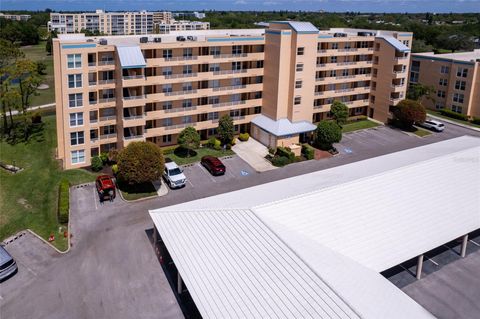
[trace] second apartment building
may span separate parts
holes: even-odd
[[[57,111],[58,155],[65,168],[89,166],[91,157],[114,148],[121,149],[132,141],[150,141],[162,146],[175,144],[180,131],[189,126],[196,127],[204,140],[216,134],[219,118],[226,113],[233,117],[236,132],[250,132],[254,138],[269,146],[286,146],[307,140],[318,121],[330,118],[329,109],[334,100],[339,100],[348,105],[352,117],[366,115],[384,122],[390,117],[390,108],[405,97],[412,33],[346,29],[334,29],[320,31],[308,22],[270,22],[268,29],[185,31],[168,35],[99,37],[85,37],[81,35],[62,35],[54,41],[54,53]]]

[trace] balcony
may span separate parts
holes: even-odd
[[[107,79],[103,80],[99,80],[98,83],[100,85],[109,84],[113,84],[115,83],[115,79]]]
[[[145,79],[146,79],[144,75],[131,75],[127,76],[122,76],[122,85],[123,87],[136,86],[141,86],[145,85]]]
[[[214,92],[220,91],[231,90],[242,89],[248,87],[245,85],[236,85],[232,86],[226,86],[216,87],[212,88]]]
[[[207,55],[187,57],[179,56],[181,57],[161,58],[156,58],[146,59],[147,67],[170,66],[176,65],[178,61],[183,61],[185,65],[211,63],[213,57],[217,63],[224,62],[243,61],[255,61],[264,59],[264,52],[254,52],[250,53],[243,53],[238,55],[232,54],[227,54],[212,56],[214,55]]]
[[[89,81],[88,84],[89,86],[93,86],[97,85],[97,82],[95,81]]]
[[[181,73],[179,74],[166,74],[164,75],[165,79],[169,79],[184,78],[196,77],[199,74],[195,73]]]
[[[213,75],[233,74],[244,73],[248,72],[248,70],[250,69],[241,69],[237,70],[227,70],[213,71]]]
[[[88,66],[89,68],[93,68],[97,66],[96,62],[88,62]]]
[[[114,97],[109,97],[105,98],[101,98],[98,100],[98,104],[105,104],[103,105],[97,105],[100,107],[107,107],[114,106],[115,101],[116,103],[116,98]]]
[[[135,135],[125,136],[123,137],[124,145],[125,147],[132,142],[143,141],[145,141],[145,134],[138,134],[140,135]]]
[[[100,124],[104,125],[109,124],[111,123],[103,123],[106,122],[115,122],[116,120],[116,115],[113,115],[109,116],[103,116],[99,117],[100,122],[103,122]]]
[[[103,142],[107,142],[115,139],[115,141],[117,137],[117,133],[113,133],[109,134],[106,134],[100,135],[100,140]]]
[[[144,126],[145,124],[145,116],[144,114],[140,114],[138,115],[133,115],[126,117],[123,118],[123,126],[125,127],[129,127]]]
[[[176,57],[165,57],[164,60],[167,61],[180,61],[197,60],[198,58],[198,56],[180,56]]]
[[[221,59],[238,58],[246,57],[249,55],[246,53],[240,53],[236,54],[225,54],[213,55],[213,58],[216,59]]]
[[[113,65],[115,64],[115,60],[111,59],[109,60],[102,60],[98,62],[98,66],[104,66]]]
[[[164,92],[165,96],[169,96],[186,95],[198,93],[196,89],[190,89],[188,90],[176,91],[168,92]]]

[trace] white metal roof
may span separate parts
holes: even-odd
[[[120,63],[122,68],[141,68],[146,66],[146,62],[139,46],[117,46],[117,51],[120,59]]]
[[[311,22],[291,21],[275,21],[271,23],[280,23],[287,24],[294,30],[299,33],[305,32],[312,33],[319,32],[319,29],[314,26]]]
[[[414,58],[416,56],[422,56],[436,58],[450,59],[456,61],[465,61],[469,62],[472,61],[474,62],[480,59],[480,49],[478,49],[468,52],[449,53],[443,54],[436,54],[433,52],[417,53],[413,54]]]
[[[258,126],[264,130],[276,136],[285,136],[289,135],[302,133],[306,132],[310,132],[316,129],[316,126],[306,121],[294,122],[293,124],[290,120],[286,119],[273,120],[266,116],[261,114],[253,118],[251,122]]]
[[[233,314],[228,306],[237,308],[250,305],[242,296],[238,289],[250,285],[249,279],[284,282],[280,277],[285,270],[272,271],[273,277],[265,277],[268,273],[257,267],[270,264],[265,259],[273,246],[284,249],[282,259],[275,259],[275,265],[283,269],[291,267],[284,258],[293,254],[297,265],[305,265],[329,288],[317,297],[328,303],[338,297],[343,303],[337,305],[346,312],[345,305],[361,318],[425,318],[431,315],[378,273],[465,234],[480,227],[480,139],[465,136],[350,164],[208,198],[150,211],[151,216],[174,260],[197,306],[204,317],[246,317]],[[224,255],[241,249],[243,242],[248,243],[248,260],[258,265],[248,269],[256,271],[246,274],[244,259],[238,260],[239,267]],[[257,305],[283,315],[282,308],[276,308],[270,303],[283,295],[275,294],[288,288],[274,286],[268,297],[272,300],[256,299]],[[229,297],[223,300],[231,304],[214,305],[206,303],[221,297],[216,285],[222,285]],[[298,293],[309,292],[301,280],[307,271],[290,283]],[[228,271],[233,281],[221,284],[218,271]],[[263,317],[259,313],[250,313],[247,317]],[[206,282],[196,282],[200,278]]]
[[[392,36],[382,34],[378,33],[380,34],[377,34],[377,37],[383,39],[393,46],[395,49],[401,52],[410,52],[411,50],[411,49],[401,42]]]

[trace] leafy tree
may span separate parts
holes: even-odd
[[[99,156],[93,156],[91,160],[91,166],[92,170],[96,172],[100,171],[103,167],[103,163]]]
[[[217,130],[218,135],[223,144],[227,144],[231,142],[234,137],[234,126],[232,118],[227,114],[220,118],[219,123]]]
[[[413,41],[412,50],[413,53],[430,52],[432,52],[434,49],[432,45],[427,44],[424,40],[415,38]]]
[[[473,50],[474,44],[473,39],[469,36],[465,34],[452,34],[446,33],[439,36],[436,41],[437,48],[442,48],[450,50],[453,52],[460,50]]]
[[[425,121],[426,117],[426,111],[423,105],[421,105],[418,101],[410,100],[403,100],[398,104],[394,107],[393,112],[394,117],[403,128],[408,129],[412,128],[414,123],[421,123]]]
[[[334,101],[332,105],[331,104],[331,108],[330,112],[332,113],[333,118],[339,126],[346,123],[349,113],[348,107],[343,103],[339,101]]]
[[[342,132],[340,126],[336,122],[330,121],[320,121],[318,124],[314,134],[314,142],[316,146],[323,150],[329,150],[332,148],[332,144],[340,142],[342,138]]]
[[[17,45],[14,44],[10,41],[4,39],[0,39],[0,69],[2,69],[10,65],[16,61],[17,60],[24,57],[24,54]],[[2,70],[1,74],[5,74],[5,70]]]
[[[161,150],[157,145],[150,142],[133,142],[119,152],[118,157],[118,178],[123,181],[130,184],[140,184],[154,181],[159,179],[164,168],[164,158]]]
[[[187,149],[187,156],[190,156],[190,150],[198,148],[200,145],[200,136],[194,127],[186,127],[185,129],[180,132],[178,139],[178,144],[182,147],[186,149]]]
[[[9,68],[9,80],[18,84],[14,87],[18,92],[20,96],[21,102],[21,110],[24,115],[26,115],[27,110],[30,105],[31,97],[36,94],[39,85],[41,84],[42,78],[38,72],[38,67],[37,63],[27,59],[23,59],[21,60],[17,60],[16,63]]]
[[[419,101],[424,97],[428,99],[432,99],[431,94],[431,93],[435,92],[435,88],[433,86],[429,86],[418,83],[414,84],[413,84],[408,88],[407,95],[407,99],[413,100],[415,101]]]

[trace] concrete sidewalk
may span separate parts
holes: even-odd
[[[45,108],[53,107],[57,104],[53,103],[49,103],[51,104],[46,104],[38,106],[35,106],[28,108],[28,111],[32,111]],[[12,115],[16,115],[20,113],[18,110],[13,110],[12,113]]]
[[[459,126],[465,128],[474,130],[480,132],[480,128],[475,127],[467,124],[463,124],[456,121],[450,120],[443,117],[441,117],[427,113],[427,117],[430,117],[435,119],[441,121],[451,124]]]
[[[248,141],[244,142],[237,140],[237,143],[231,149],[241,158],[251,166],[258,172],[262,172],[272,170],[277,168],[270,163],[265,157],[268,153],[268,148],[259,142],[250,137]]]

